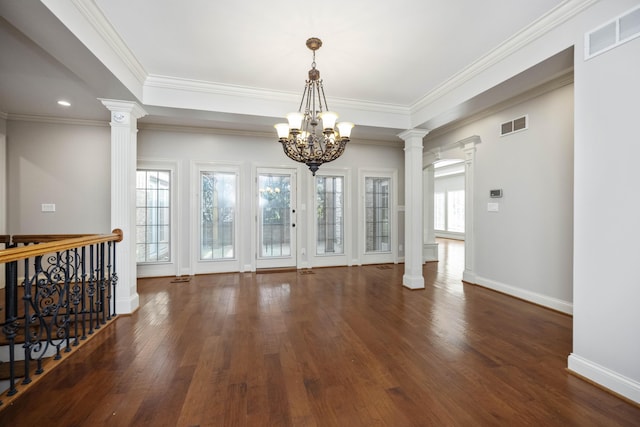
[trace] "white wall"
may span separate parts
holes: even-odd
[[[298,168],[298,212],[296,228],[298,235],[298,267],[310,266],[309,254],[314,248],[313,243],[308,241],[308,228],[314,224],[309,224],[306,212],[313,207],[313,195],[309,193],[311,174],[306,167],[288,159],[274,136],[224,134],[211,132],[201,129],[168,130],[141,126],[138,136],[138,156],[140,160],[171,161],[177,163],[178,171],[174,184],[178,190],[179,208],[177,213],[178,225],[177,248],[179,264],[172,267],[176,274],[193,274],[193,259],[197,236],[194,232],[194,211],[197,207],[192,186],[194,162],[207,162],[238,165],[241,171],[241,192],[239,254],[240,269],[255,268],[255,258],[250,242],[254,238],[252,230],[252,177],[256,167]],[[402,143],[399,139],[397,146],[381,146],[350,143],[342,157],[331,163],[322,166],[321,170],[330,169],[347,171],[351,182],[347,183],[351,197],[351,229],[347,231],[352,253],[348,254],[348,260],[357,260],[359,247],[358,219],[355,215],[358,205],[358,170],[362,168],[373,169],[394,169],[398,171],[398,203],[404,203],[403,185],[404,165]],[[138,268],[141,275],[147,275],[149,270]],[[404,236],[399,234],[399,243],[403,244]]]
[[[482,141],[477,145],[473,180],[475,184],[474,219],[474,235],[475,283],[482,285],[564,311],[570,311],[572,298],[573,132],[573,85],[567,85],[454,130],[442,136],[426,140],[429,148],[450,144],[476,134]],[[529,129],[500,138],[499,134],[500,123],[522,116],[528,115]],[[488,192],[492,189],[503,189],[503,198],[491,199]],[[499,212],[488,212],[487,203],[499,203]]]
[[[569,359],[570,369],[640,403],[640,277],[638,273],[640,232],[640,170],[637,165],[640,154],[640,141],[638,134],[640,87],[640,38],[584,62],[582,41],[576,46],[575,69],[576,107],[575,179],[574,318],[573,352]],[[603,13],[592,29],[627,9],[621,8]]]
[[[8,234],[105,233],[110,233],[110,147],[110,130],[108,126],[95,126],[17,121],[9,120],[7,124],[8,222]],[[41,213],[42,203],[55,203],[56,211],[52,213]]]

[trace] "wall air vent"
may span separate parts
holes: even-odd
[[[607,51],[640,36],[640,6],[622,15],[615,19],[604,24],[585,35],[585,61],[597,55]]]
[[[510,121],[502,123],[500,126],[500,135],[503,136],[516,132],[528,129],[528,118],[525,114],[525,116],[520,117]]]

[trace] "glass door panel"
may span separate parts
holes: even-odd
[[[294,180],[295,176],[293,171],[260,169],[258,173],[258,227],[257,268],[267,268],[296,266],[295,256],[296,252],[295,243],[296,239],[295,224],[295,202]]]

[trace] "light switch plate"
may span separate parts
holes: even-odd
[[[44,212],[55,212],[56,208],[56,205],[52,203],[43,203],[41,206],[41,211]]]
[[[499,210],[499,203],[488,203],[487,206],[487,210],[490,212],[498,212]]]

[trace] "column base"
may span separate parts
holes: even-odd
[[[411,289],[425,289],[424,278],[423,276],[410,276],[405,274],[404,276],[403,274],[403,286],[408,288]]]
[[[423,244],[423,262],[429,262],[438,261],[438,243],[427,243]]]
[[[127,295],[121,298],[118,294],[116,301],[116,315],[126,314],[130,314],[134,312],[138,309],[139,305],[139,295],[136,291],[131,295]]]

